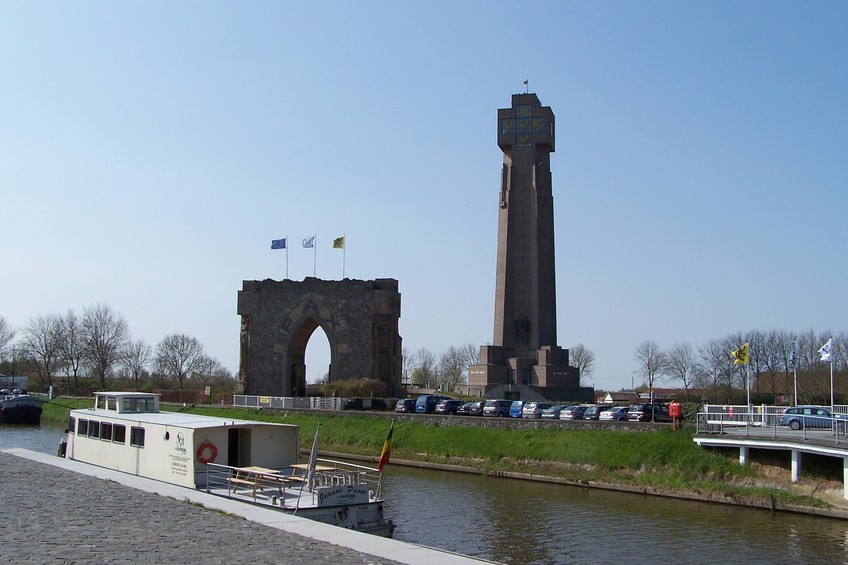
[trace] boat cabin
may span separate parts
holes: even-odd
[[[207,464],[214,463],[238,467],[258,466],[268,468],[280,468],[298,464],[300,452],[299,426],[159,411],[159,394],[139,392],[95,392],[94,408],[72,410],[69,417],[67,458],[192,488],[205,488]]]

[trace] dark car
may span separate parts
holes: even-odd
[[[463,404],[460,400],[448,399],[443,399],[437,403],[434,409],[434,413],[438,414],[449,415],[456,415],[458,408]]]
[[[415,412],[428,414],[433,413],[438,402],[445,399],[450,399],[452,398],[442,395],[422,394],[417,397],[416,400]]]
[[[656,403],[644,403],[631,406],[628,412],[628,421],[647,422],[671,422],[672,419],[669,413],[668,405]]]
[[[411,398],[407,399],[399,399],[395,406],[395,412],[404,413],[415,413],[416,400]]]
[[[488,400],[484,403],[483,412],[483,416],[502,417],[509,417],[512,401],[499,399],[491,399],[493,400]]]
[[[564,409],[560,412],[560,420],[583,420],[583,415],[586,409],[586,406],[581,406],[577,405],[575,406],[569,406]]]
[[[483,416],[483,412],[485,401],[476,401],[471,403],[469,410],[469,415],[474,416]]]
[[[457,408],[456,415],[470,415],[470,411],[472,403],[474,402],[466,402]]]
[[[610,406],[602,405],[592,405],[587,407],[586,408],[582,418],[585,420],[599,420],[602,411],[606,410]]]
[[[797,406],[786,409],[780,419],[779,425],[788,426],[793,430],[799,430],[803,428],[832,428],[836,422],[846,422],[846,416],[839,414],[835,414],[828,409],[820,406]]]

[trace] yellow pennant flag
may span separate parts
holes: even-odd
[[[750,343],[746,342],[736,350],[733,351],[732,354],[734,358],[734,365],[747,364],[749,363],[749,344]]]
[[[341,236],[333,240],[332,248],[337,249],[343,249],[345,246],[345,236]]]

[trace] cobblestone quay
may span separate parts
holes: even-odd
[[[154,482],[154,490],[144,490],[63,467],[83,464],[54,457],[56,463],[46,460],[48,456],[20,450],[0,451],[0,480],[3,486],[0,507],[0,561],[5,564],[56,563],[209,563],[376,564],[444,562],[471,563],[475,560],[396,541],[345,530],[268,510],[284,525],[265,525],[250,518],[251,510],[246,511],[248,518],[209,509],[205,503],[196,503],[196,496],[211,497],[235,507],[253,507],[190,489],[178,491],[184,497],[175,497],[170,485]],[[352,539],[355,545],[380,549],[377,553],[393,553],[392,544],[397,544],[398,561],[285,530],[299,528],[306,532],[317,526],[316,532],[338,536],[341,545]],[[126,476],[138,482],[138,477]]]

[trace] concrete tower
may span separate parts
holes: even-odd
[[[542,106],[535,93],[513,94],[511,108],[498,109],[498,145],[504,154],[498,203],[499,212],[493,345],[481,347],[479,364],[470,366],[468,393],[492,397],[517,398],[543,397],[551,399],[592,400],[593,388],[580,388],[578,369],[568,366],[568,351],[557,346],[557,332],[553,205],[550,158],[555,149],[555,119],[551,108]]]

